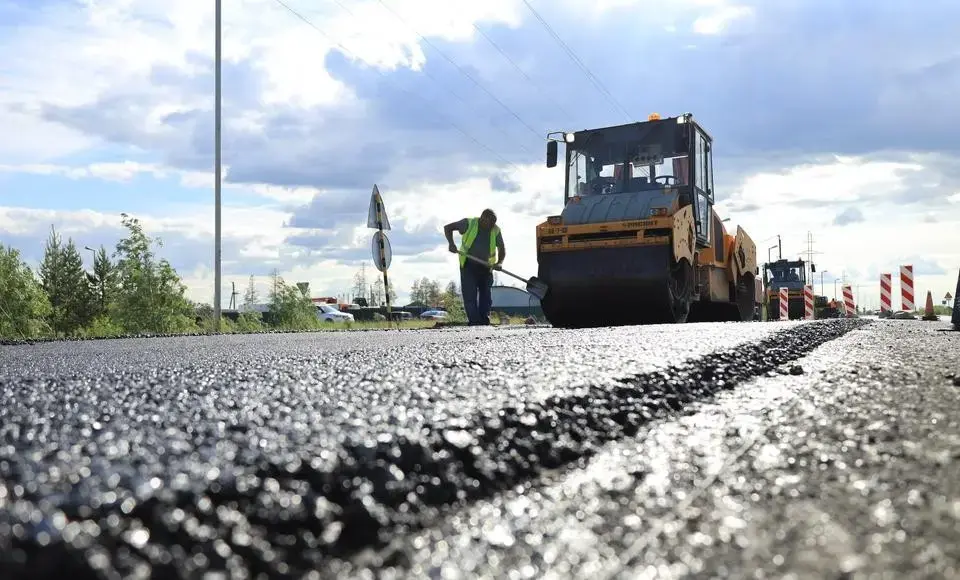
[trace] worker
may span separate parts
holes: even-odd
[[[459,254],[461,289],[465,312],[470,326],[490,325],[489,315],[492,305],[493,269],[499,270],[505,257],[505,248],[500,228],[496,225],[497,217],[493,210],[485,209],[478,218],[465,218],[444,226],[444,233],[449,245],[450,252]],[[458,249],[453,239],[453,231],[461,233],[461,247]],[[489,267],[467,259],[464,255],[470,255],[488,263]]]

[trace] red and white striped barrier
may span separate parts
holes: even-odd
[[[789,320],[789,290],[786,288],[779,288],[779,316],[780,320]]]
[[[900,278],[902,310],[909,312],[915,310],[914,299],[914,286],[913,265],[902,265],[900,268]]]
[[[887,312],[892,311],[892,301],[891,297],[892,293],[892,274],[888,273],[882,273],[880,276],[880,291],[881,296],[880,298],[881,312]]]
[[[815,318],[814,297],[814,289],[812,285],[805,285],[804,290],[804,301],[805,311],[804,316],[806,320],[812,320]]]
[[[843,285],[842,289],[845,311],[847,316],[855,316],[856,312],[856,308],[854,300],[852,285]]]

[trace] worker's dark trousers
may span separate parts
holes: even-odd
[[[490,325],[489,315],[492,303],[491,294],[493,279],[492,271],[488,268],[468,261],[460,270],[460,282],[465,312],[470,325]]]

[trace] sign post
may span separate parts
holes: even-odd
[[[951,321],[954,330],[960,331],[960,274],[958,274],[957,286],[956,287],[952,312]]]
[[[381,195],[376,184],[374,184],[369,205],[367,228],[376,229],[372,239],[372,253],[375,266],[383,275],[384,290],[387,307],[387,315],[388,323],[392,318],[392,308],[390,298],[390,289],[387,272],[392,259],[392,251],[389,240],[385,234],[385,230],[391,230]]]

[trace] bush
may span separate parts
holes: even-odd
[[[258,332],[263,330],[263,324],[261,314],[255,311],[241,312],[236,323],[236,329],[240,332]]]
[[[118,336],[124,334],[122,327],[114,322],[108,315],[99,315],[88,326],[82,329],[79,333],[81,337],[92,338]]]

